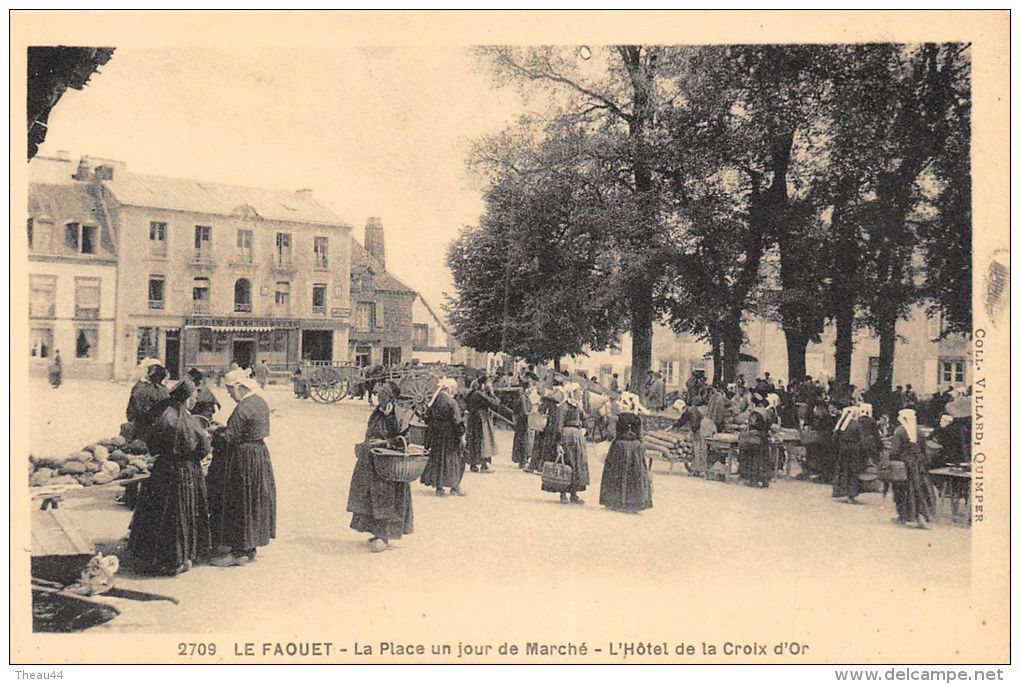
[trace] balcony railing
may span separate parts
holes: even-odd
[[[312,305],[312,311],[313,315],[320,315],[325,316],[327,312],[327,306],[320,306]]]
[[[36,305],[30,306],[30,318],[55,318],[55,304],[44,305],[40,305]]]
[[[316,255],[315,264],[315,268],[318,270],[328,270],[328,266],[329,262],[328,257],[321,255]]]
[[[150,299],[148,302],[148,308],[155,310],[162,310],[165,308],[165,304],[164,300],[154,300]]]
[[[99,307],[76,307],[75,312],[75,319],[99,319]]]
[[[192,309],[193,313],[198,314],[205,314],[210,312],[211,307],[209,301],[199,300],[193,300],[193,304]]]
[[[274,268],[284,270],[289,270],[293,269],[293,261],[291,255],[287,254],[282,255],[278,253],[274,258]]]
[[[249,302],[235,302],[234,307],[234,312],[243,313],[252,313],[252,304]]]
[[[212,255],[210,250],[204,249],[195,249],[191,263],[203,265],[208,265],[212,264]]]

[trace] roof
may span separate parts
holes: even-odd
[[[418,297],[428,312],[439,325],[442,330],[449,336],[452,336],[444,320],[438,316],[426,299],[418,292]]]
[[[46,217],[56,222],[79,222],[100,223],[102,218],[100,207],[84,184],[57,184],[29,183],[28,202],[28,216],[37,219]]]
[[[416,291],[409,287],[387,272],[384,267],[352,236],[351,241],[351,274],[357,274],[367,269],[372,271],[374,278],[374,289],[392,292],[416,294]]]
[[[301,197],[294,191],[237,186],[201,181],[128,173],[120,173],[104,183],[117,202],[123,205],[154,208],[228,216],[253,212],[262,219],[334,225],[349,225],[325,207],[309,197]]]

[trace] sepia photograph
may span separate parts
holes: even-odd
[[[10,377],[11,664],[653,664],[1010,664],[1009,278],[1009,11],[87,12],[11,12]],[[911,679],[893,668],[873,668],[881,679]]]

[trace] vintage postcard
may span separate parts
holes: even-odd
[[[1008,11],[796,12],[72,12],[11,12],[11,465],[11,664],[673,663],[678,664],[1004,664],[1010,662],[1009,301],[1009,15]]]

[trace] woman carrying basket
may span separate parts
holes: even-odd
[[[389,549],[389,541],[413,533],[413,513],[410,483],[390,481],[382,478],[375,471],[371,449],[379,447],[396,448],[403,430],[395,411],[396,392],[389,382],[378,387],[377,393],[378,404],[368,420],[364,444],[356,448],[357,460],[350,484],[347,511],[352,513],[350,528],[372,535],[368,541],[370,550],[377,553]]]
[[[580,387],[575,383],[568,383],[559,390],[562,400],[560,411],[562,425],[556,443],[556,449],[562,448],[564,464],[571,468],[571,480],[564,488],[552,487],[543,482],[543,491],[557,491],[560,495],[560,502],[564,504],[568,503],[568,494],[570,503],[583,504],[583,500],[578,497],[578,492],[585,490],[590,481],[585,439],[581,431],[584,421],[584,412],[580,405]]]

